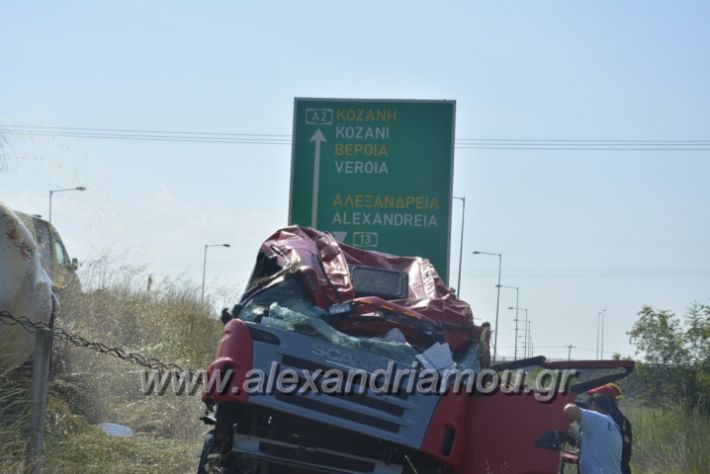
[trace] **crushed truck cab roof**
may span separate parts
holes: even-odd
[[[447,343],[454,354],[463,354],[473,341],[482,345],[480,351],[485,361],[484,365],[488,365],[488,325],[476,325],[469,305],[456,297],[427,259],[419,257],[406,257],[359,249],[337,242],[331,234],[305,227],[293,226],[278,230],[261,245],[254,270],[241,303],[243,304],[279,280],[288,276],[295,277],[302,283],[308,299],[316,306],[329,314],[332,325],[339,330],[353,336],[383,336],[394,328],[399,329],[408,343],[416,347],[427,347],[436,342]],[[348,315],[337,319],[339,313]]]

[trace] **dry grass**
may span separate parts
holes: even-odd
[[[205,427],[199,419],[204,409],[199,396],[146,396],[142,394],[138,366],[111,356],[98,354],[90,349],[76,347],[66,342],[56,342],[54,349],[54,378],[51,383],[45,443],[46,458],[44,462],[46,472],[68,473],[83,472],[121,473],[126,472],[195,472]],[[181,281],[164,281],[154,285],[150,293],[144,286],[147,275],[136,269],[124,268],[113,272],[104,261],[86,266],[83,278],[84,294],[62,294],[62,308],[56,325],[86,338],[193,369],[206,368],[214,354],[222,326],[208,306],[200,304],[197,286]],[[17,371],[0,377],[0,472],[23,472],[27,468],[24,458],[30,407],[29,372]],[[122,424],[133,428],[137,434],[129,438],[115,438],[102,433],[95,425],[104,421]]]
[[[707,415],[696,413],[689,413],[680,408],[672,409],[660,409],[644,408],[635,406],[624,411],[632,423],[634,436],[632,462],[634,472],[653,474],[705,474],[710,472],[710,420]]]

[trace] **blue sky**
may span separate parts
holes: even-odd
[[[457,101],[456,138],[710,140],[710,29],[710,4],[701,1],[371,2],[54,2],[8,1],[0,3],[0,124],[227,132],[290,135],[294,97],[448,99]],[[708,302],[710,283],[710,151],[457,150],[453,194],[467,198],[461,292],[481,319],[495,318],[496,258],[472,255],[473,250],[503,252],[503,284],[520,286],[520,306],[529,308],[535,352],[562,358],[568,351],[558,346],[574,344],[573,357],[594,357],[597,312],[607,308],[605,350],[632,353],[626,334],[643,303],[682,313],[691,301]],[[0,199],[16,209],[46,215],[48,189],[84,184],[89,191],[55,196],[54,219],[72,254],[85,261],[109,252],[116,260],[141,265],[156,274],[185,276],[200,283],[203,244],[231,242],[231,249],[210,249],[207,282],[212,292],[237,292],[244,288],[260,241],[287,222],[290,149],[288,145],[213,144],[11,136],[3,150]],[[514,292],[502,291],[499,344],[502,354],[512,353]],[[455,201],[452,231],[452,275],[457,275],[461,204]]]

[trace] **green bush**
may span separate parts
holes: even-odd
[[[677,406],[679,402],[688,410],[710,413],[710,306],[695,303],[688,309],[683,322],[672,312],[665,310],[657,310],[649,306],[644,306],[638,314],[638,319],[629,333],[630,339],[637,349],[637,354],[643,354],[643,360],[637,364],[636,377],[639,382],[639,395],[642,400],[654,406]]]

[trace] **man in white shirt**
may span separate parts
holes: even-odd
[[[612,401],[605,395],[595,395],[590,400],[589,409],[583,409],[574,404],[567,404],[564,408],[564,412],[570,420],[578,422],[581,430],[581,441],[580,470],[581,474],[621,474],[620,466],[622,449],[622,438],[618,427],[609,414],[612,407]]]

